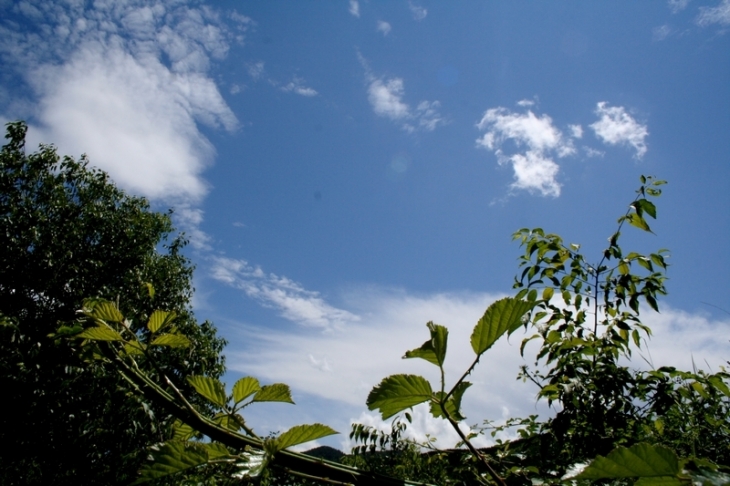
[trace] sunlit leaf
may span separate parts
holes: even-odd
[[[150,455],[152,458],[152,462],[144,463],[140,470],[140,477],[133,484],[138,484],[150,481],[199,466],[208,462],[208,455],[205,449],[197,445],[182,442],[170,441],[151,448]]]
[[[89,328],[78,334],[75,336],[78,338],[101,341],[123,341],[122,336],[116,331],[108,327],[101,326]]]
[[[490,348],[504,333],[512,333],[523,324],[522,318],[524,314],[534,307],[535,302],[528,302],[511,298],[505,298],[492,303],[475,327],[471,336],[471,344],[474,351],[478,356]]]
[[[186,379],[195,389],[199,394],[220,407],[225,407],[227,403],[227,400],[224,387],[222,383],[216,379],[204,376],[190,376]]]
[[[97,302],[93,309],[91,314],[95,317],[103,320],[109,322],[122,322],[124,319],[122,315],[113,303],[106,301]]]
[[[205,443],[204,446],[208,456],[209,460],[215,459],[217,458],[229,456],[231,455],[227,448],[223,444],[217,443]]]
[[[192,438],[196,435],[196,431],[192,427],[178,419],[173,425],[173,440],[178,441],[186,441]]]
[[[471,383],[463,381],[455,388],[453,393],[448,399],[445,405],[447,411],[452,419],[458,422],[467,419],[461,413],[461,403],[464,392],[471,386]],[[430,410],[433,416],[438,418],[444,416],[443,410],[439,403],[432,402],[430,406]],[[441,398],[441,392],[437,393],[438,398]]]
[[[124,348],[125,352],[130,355],[139,355],[144,354],[145,348],[144,344],[136,341],[126,342]]]
[[[316,423],[308,425],[298,425],[291,428],[280,435],[276,440],[278,450],[282,450],[290,447],[308,442],[339,433],[327,425]]]
[[[269,385],[265,385],[254,395],[253,402],[282,402],[294,404],[289,386],[281,383],[277,383]]]
[[[606,457],[598,456],[585,470],[575,477],[575,479],[600,479],[631,478],[635,477],[646,478],[676,477],[680,470],[678,458],[672,450],[660,445],[652,445],[645,443],[639,443],[629,448],[619,447],[610,452]]]
[[[153,333],[157,332],[168,325],[174,320],[176,316],[176,312],[170,312],[157,310],[151,315],[146,327]]]
[[[425,342],[420,348],[405,352],[404,358],[421,358],[439,367],[443,366],[447,348],[448,331],[446,327],[429,322],[427,325],[431,335],[431,339]]]
[[[248,376],[240,379],[233,385],[233,401],[237,404],[261,389],[259,382],[256,378]]]
[[[368,396],[366,403],[369,410],[374,410],[379,409],[384,420],[406,409],[427,401],[431,399],[433,391],[430,384],[425,378],[415,375],[411,375],[399,374],[390,376],[382,380],[380,384],[373,388]]]
[[[628,216],[628,220],[631,225],[648,232],[652,232],[650,228],[643,217],[636,213],[632,213]]]
[[[190,340],[186,336],[179,334],[164,334],[156,337],[149,345],[161,346],[176,347],[185,348],[190,346],[191,344]]]

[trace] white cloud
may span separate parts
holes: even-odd
[[[250,77],[256,81],[260,79],[263,75],[265,70],[264,63],[263,61],[259,61],[259,62],[247,64],[247,71]]]
[[[673,14],[685,9],[689,3],[691,1],[689,0],[668,0],[668,5],[670,9]]]
[[[376,30],[380,32],[385,36],[387,36],[390,32],[392,27],[391,26],[388,22],[380,20],[378,20]]]
[[[184,2],[169,3],[160,1],[92,2],[48,2],[37,0],[18,3],[16,13],[26,16],[23,30],[6,23],[0,27],[2,54],[34,90],[33,110],[22,115],[36,120],[29,133],[30,142],[53,142],[61,153],[73,155],[88,154],[91,164],[107,171],[117,184],[130,192],[177,206],[176,221],[187,233],[195,247],[207,248],[208,238],[200,229],[203,213],[195,208],[209,190],[203,174],[215,155],[214,148],[200,130],[199,125],[235,130],[239,123],[208,72],[213,61],[226,56],[231,41],[241,41],[252,21],[243,15],[230,16],[235,33],[225,25],[214,10],[204,6],[189,6]]]
[[[256,376],[267,382],[287,382],[295,391],[328,400],[333,409],[329,414],[336,421],[338,409],[361,410],[350,415],[351,420],[378,427],[385,425],[375,412],[365,412],[365,401],[370,390],[388,375],[399,373],[420,374],[435,384],[440,380],[437,368],[420,359],[400,359],[406,350],[417,348],[429,337],[425,322],[433,321],[449,328],[449,344],[445,366],[447,383],[454,383],[474,360],[469,340],[474,326],[489,304],[502,295],[468,292],[415,295],[392,289],[353,289],[343,297],[345,311],[359,316],[360,320],[350,320],[328,333],[304,331],[295,335],[268,327],[252,328],[238,327],[239,332],[230,336],[231,342],[226,352],[229,369]],[[534,343],[527,346],[524,360],[519,351],[521,340],[533,332],[529,330],[499,340],[483,357],[469,380],[473,385],[464,396],[463,410],[470,425],[485,419],[498,421],[507,417],[549,413],[544,403],[536,401],[537,387],[515,379],[521,365],[532,365],[537,348]],[[692,369],[692,357],[699,367],[707,369],[706,361],[715,372],[726,360],[727,341],[716,339],[730,332],[730,320],[721,321],[672,309],[665,305],[660,313],[642,312],[643,322],[652,327],[654,334],[647,348],[635,353],[629,367],[641,369],[650,368],[641,356],[653,361],[655,367],[672,366],[682,369]],[[439,438],[438,444],[446,448],[454,443],[454,431],[443,421],[431,418],[425,409],[418,407],[413,411],[414,423],[409,434],[420,441],[428,433]]]
[[[402,78],[394,78],[384,82],[380,79],[376,79],[371,82],[368,91],[368,98],[376,114],[393,120],[397,120],[410,117],[410,110],[407,104],[403,103],[402,99],[404,90]]]
[[[349,0],[349,13],[354,16],[356,17],[360,17],[360,15],[359,4],[357,0]]]
[[[574,125],[569,125],[569,128],[571,132],[571,136],[578,139],[582,138],[583,132],[582,126],[578,124]]]
[[[421,101],[413,110],[403,99],[405,94],[404,83],[401,78],[386,78],[374,76],[366,60],[358,53],[359,60],[366,72],[368,99],[375,113],[379,116],[401,123],[401,128],[411,133],[418,130],[433,131],[437,127],[446,123],[438,111],[440,101]]]
[[[293,92],[300,95],[307,97],[311,97],[315,96],[319,93],[311,87],[307,87],[303,84],[304,80],[296,76],[295,76],[291,82],[281,88],[282,91],[287,92]]]
[[[713,24],[719,24],[725,26],[730,25],[730,0],[722,0],[720,4],[716,7],[700,7],[700,13],[696,20],[697,24],[701,26],[707,26]]]
[[[421,21],[426,18],[428,12],[426,8],[420,6],[415,4],[410,0],[408,0],[408,4],[411,11],[414,19],[418,21]]]
[[[648,135],[648,130],[646,126],[639,123],[627,113],[624,107],[614,107],[608,106],[607,102],[599,102],[595,112],[600,118],[598,121],[590,125],[597,137],[605,143],[612,145],[628,145],[633,147],[636,151],[635,158],[640,158],[646,153],[647,149],[645,139]]]
[[[500,164],[512,164],[515,180],[510,187],[539,193],[544,196],[560,196],[560,186],[556,179],[560,167],[554,162],[553,157],[566,157],[575,153],[575,149],[570,139],[563,136],[562,132],[554,126],[551,118],[547,115],[537,116],[530,110],[525,113],[514,113],[503,107],[488,109],[476,127],[487,132],[477,140],[477,145],[493,151],[498,158]],[[512,155],[505,155],[502,149],[503,144],[508,140],[512,141],[517,149],[521,151]],[[571,131],[574,137],[576,133],[575,126],[571,126]]]
[[[670,26],[666,24],[658,27],[655,27],[652,31],[652,40],[656,42],[661,41],[667,38],[671,34],[672,30]]]
[[[306,290],[299,284],[285,277],[281,277],[271,273],[266,274],[258,267],[253,267],[243,260],[238,260],[221,257],[215,257],[213,263],[211,274],[213,278],[228,285],[241,290],[249,297],[258,301],[264,306],[278,310],[283,317],[299,324],[331,331],[351,322],[357,322],[360,317],[347,311],[331,306],[316,292]]]

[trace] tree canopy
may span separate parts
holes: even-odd
[[[190,373],[218,377],[225,370],[221,351],[226,341],[218,337],[211,322],[197,323],[190,306],[193,265],[182,252],[186,242],[183,236],[175,233],[169,213],[154,212],[145,199],[128,195],[114,185],[105,172],[90,167],[87,158],[60,157],[53,145],[41,145],[37,152],[27,153],[25,142],[27,126],[21,122],[7,124],[7,142],[0,150],[0,314],[2,321],[0,345],[0,389],[3,395],[4,413],[0,415],[0,438],[4,451],[0,458],[0,481],[4,484],[127,484],[135,475],[146,446],[164,439],[169,431],[169,417],[142,397],[129,393],[117,374],[82,361],[71,342],[48,338],[61,324],[73,322],[85,298],[102,298],[119,302],[124,312],[147,318],[158,308],[177,312],[176,326],[193,344],[185,350],[170,350],[156,359],[160,370],[180,381]]]

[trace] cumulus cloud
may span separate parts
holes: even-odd
[[[349,13],[354,16],[356,17],[360,17],[359,2],[356,0],[349,0]]]
[[[330,331],[339,328],[347,323],[359,321],[359,317],[347,311],[331,306],[316,292],[306,290],[299,284],[285,277],[281,277],[271,273],[265,273],[261,268],[252,266],[245,261],[221,257],[215,257],[210,273],[214,279],[232,287],[240,289],[249,297],[258,301],[266,307],[276,309],[285,318],[295,323]]]
[[[476,127],[486,133],[476,140],[478,146],[494,151],[500,165],[511,164],[514,171],[514,181],[510,187],[539,193],[544,196],[559,197],[561,188],[556,178],[559,171],[559,165],[553,160],[554,156],[560,158],[575,154],[575,149],[571,140],[565,137],[559,129],[554,126],[551,118],[547,115],[537,116],[530,110],[524,113],[515,113],[503,107],[488,109]],[[506,156],[502,147],[506,141],[511,141],[518,152]],[[579,126],[570,126],[572,136],[577,137]]]
[[[366,71],[368,100],[376,115],[387,118],[400,123],[401,128],[411,133],[418,130],[431,131],[435,130],[439,125],[443,125],[445,121],[439,112],[440,101],[420,101],[414,110],[403,99],[405,95],[404,82],[402,78],[393,78],[377,77],[373,75],[366,61],[362,56],[358,55],[361,63]]]
[[[304,85],[304,80],[296,76],[295,76],[292,81],[285,85],[281,87],[281,90],[285,92],[291,92],[307,97],[311,97],[315,96],[319,93],[312,88]]]
[[[92,164],[110,173],[115,182],[131,192],[175,204],[196,204],[207,193],[207,185],[201,174],[214,157],[214,148],[199,129],[199,124],[236,130],[238,122],[208,72],[213,60],[223,58],[237,35],[221,21],[216,12],[206,7],[190,7],[183,3],[129,1],[122,4],[99,2],[94,3],[29,1],[17,5],[14,13],[28,25],[22,29],[5,22],[0,33],[6,41],[0,47],[4,59],[14,66],[34,91],[37,123],[30,134],[39,141],[54,142],[61,152],[76,155],[87,152]],[[251,22],[247,17],[238,15],[230,20],[244,33]]]
[[[648,130],[646,126],[639,123],[630,115],[626,112],[625,108],[620,106],[614,107],[609,106],[607,102],[598,102],[595,113],[600,119],[596,122],[590,125],[597,137],[605,143],[612,145],[627,145],[633,147],[636,151],[635,158],[641,158],[646,153],[647,149],[645,139],[648,135]]]
[[[391,27],[390,23],[380,20],[377,23],[377,25],[376,30],[380,32],[385,36],[387,36],[390,32],[392,27]]]
[[[722,0],[720,4],[716,7],[700,7],[700,13],[696,20],[697,24],[701,26],[707,26],[713,24],[719,24],[723,26],[727,26],[730,25],[730,0]]]
[[[408,0],[408,4],[414,19],[418,21],[425,19],[428,13],[427,9],[414,3],[410,0]]]

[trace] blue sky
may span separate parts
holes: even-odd
[[[728,243],[730,196],[730,0],[679,0],[644,2],[517,2],[340,1],[336,2],[36,1],[0,1],[0,120],[27,119],[33,144],[52,141],[64,155],[87,155],[128,192],[148,197],[157,209],[175,207],[177,224],[191,237],[190,256],[196,264],[194,307],[199,318],[213,320],[230,343],[226,350],[230,381],[247,374],[292,385],[297,407],[273,406],[252,410],[251,423],[263,432],[302,422],[323,421],[346,433],[352,420],[380,424],[363,406],[369,389],[391,372],[430,373],[427,367],[399,358],[426,338],[425,322],[435,320],[452,330],[449,369],[455,379],[468,360],[467,341],[473,325],[494,298],[510,294],[519,252],[510,235],[521,227],[542,227],[598,256],[644,173],[668,180],[651,236],[627,231],[625,246],[639,251],[672,250],[669,291],[660,315],[645,315],[656,331],[649,347],[653,363],[690,367],[692,358],[714,369],[727,360],[730,299]],[[521,363],[516,340],[497,346],[479,371],[465,407],[470,424],[543,410],[534,400],[536,389],[513,380]],[[442,424],[417,411],[413,434],[436,434],[446,446],[453,437]]]

